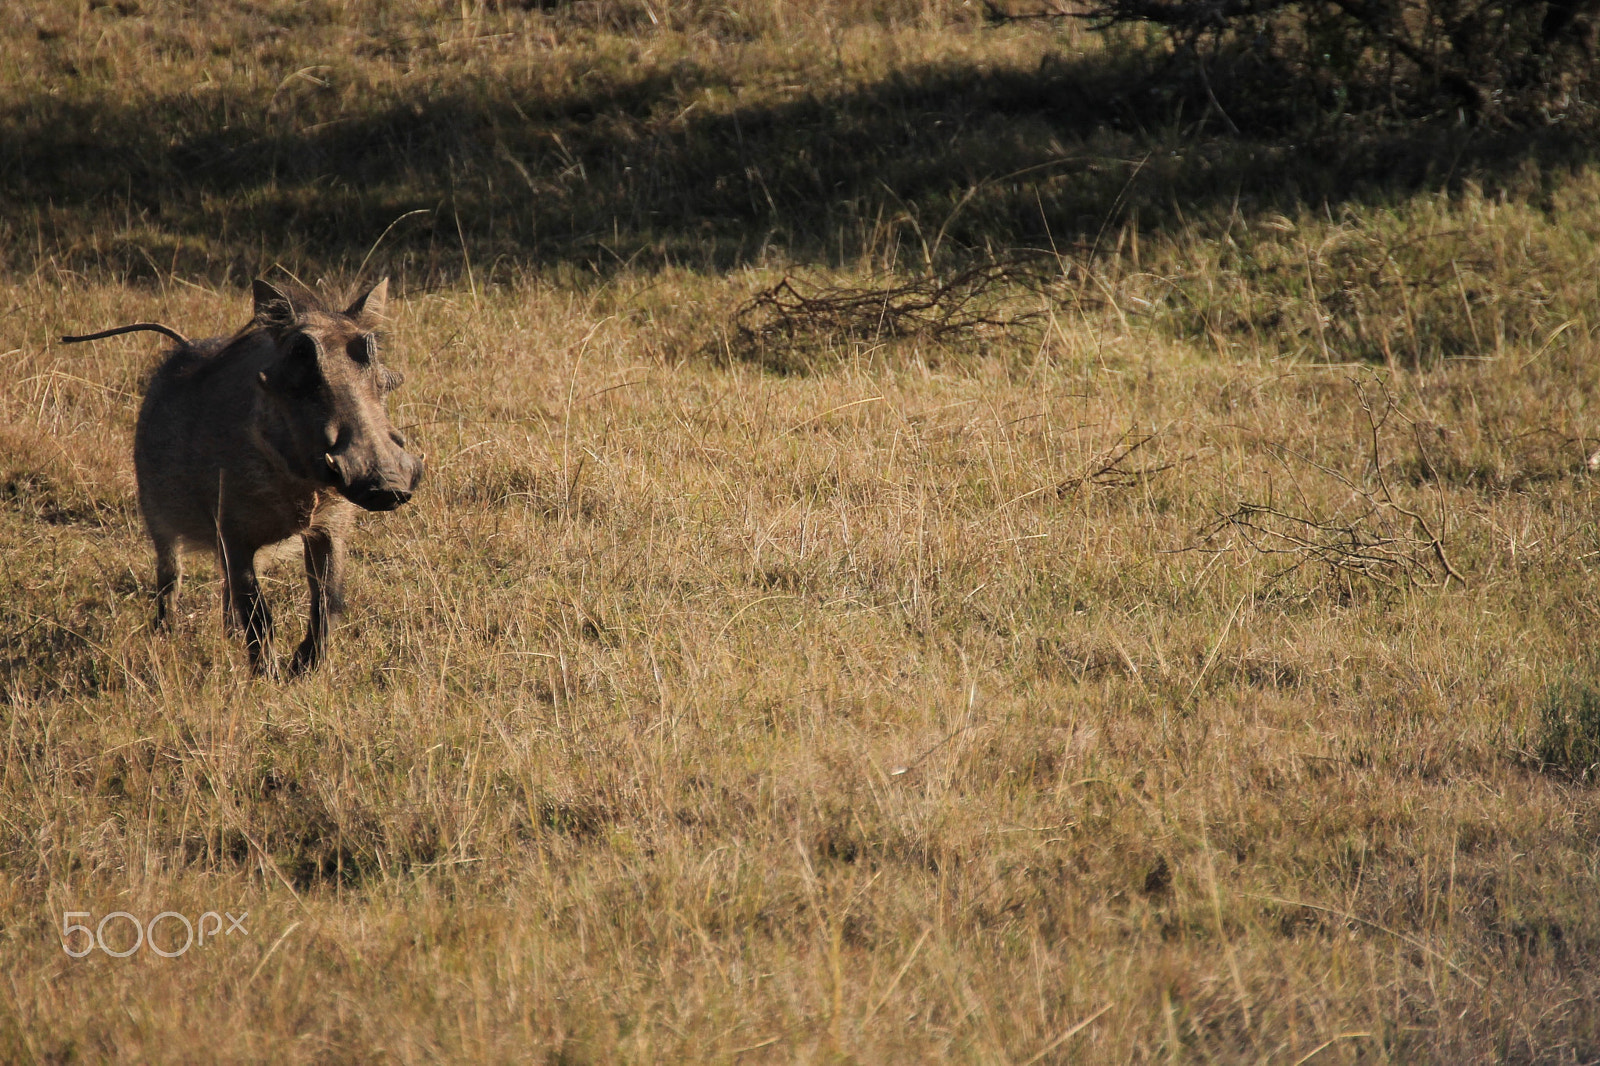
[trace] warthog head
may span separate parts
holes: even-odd
[[[277,349],[275,361],[259,374],[260,387],[272,403],[291,443],[283,459],[301,474],[330,488],[368,511],[390,511],[409,501],[422,474],[422,463],[404,449],[404,438],[390,423],[383,404],[386,394],[401,385],[402,375],[380,364],[375,330],[387,297],[387,278],[358,298],[344,312],[297,308],[291,298],[267,282],[255,281],[253,326],[261,328]]]

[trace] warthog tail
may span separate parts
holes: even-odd
[[[151,331],[160,333],[174,340],[184,347],[191,347],[191,342],[177,331],[163,325],[152,323],[137,323],[87,335],[75,336],[61,336],[63,343],[74,343],[92,341],[138,331]]]

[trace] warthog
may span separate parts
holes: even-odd
[[[136,424],[134,450],[139,502],[156,555],[156,627],[165,628],[182,575],[179,549],[214,550],[225,578],[224,607],[230,631],[243,630],[253,671],[275,675],[270,611],[260,592],[255,565],[258,550],[300,536],[311,599],[308,629],[289,666],[292,675],[314,668],[326,653],[330,627],[343,611],[344,542],[357,506],[372,511],[391,511],[409,500],[422,474],[422,463],[404,449],[404,440],[388,420],[382,400],[403,378],[379,362],[374,332],[388,293],[384,278],[341,312],[329,310],[308,292],[291,297],[264,281],[255,281],[252,321],[232,336],[192,342],[165,326],[141,323],[63,341],[87,341],[143,329],[160,332],[177,342],[151,378]]]

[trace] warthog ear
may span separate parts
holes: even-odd
[[[254,317],[257,322],[289,324],[293,322],[296,316],[295,308],[289,297],[280,290],[266,281],[258,279],[253,282]]]
[[[345,313],[348,318],[359,319],[367,316],[382,317],[386,306],[388,283],[387,276],[378,281],[365,292],[354,300]]]

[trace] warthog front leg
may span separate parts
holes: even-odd
[[[306,635],[294,654],[290,667],[291,676],[298,675],[315,667],[325,657],[331,627],[344,612],[343,585],[344,556],[342,540],[328,530],[315,528],[303,535],[303,552],[310,594],[310,614]]]
[[[181,584],[181,563],[173,540],[153,537],[156,555],[156,584],[155,591],[156,609],[154,626],[158,631],[169,627],[171,603]]]
[[[231,629],[243,629],[252,671],[258,675],[277,676],[272,647],[273,624],[269,607],[261,595],[252,552],[245,551],[231,552],[225,549],[221,552],[225,573],[225,613]]]

